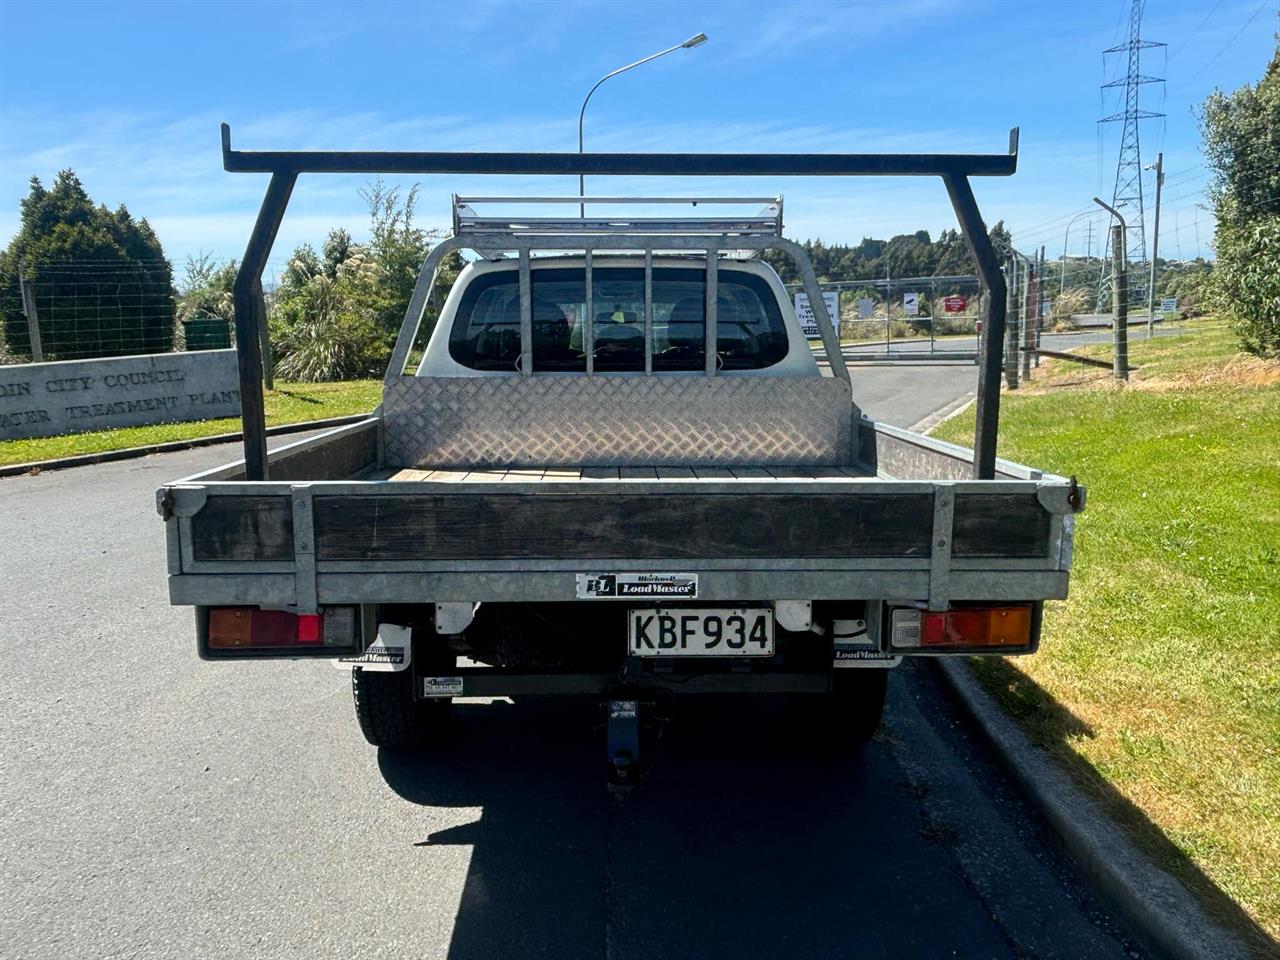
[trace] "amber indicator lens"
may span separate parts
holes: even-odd
[[[210,611],[209,618],[208,644],[210,648],[223,649],[242,647],[248,647],[251,643],[253,608],[218,608]]]

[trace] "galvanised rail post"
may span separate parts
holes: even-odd
[[[1128,374],[1127,324],[1128,291],[1127,274],[1127,259],[1124,244],[1127,228],[1124,217],[1114,208],[1095,196],[1094,202],[1108,211],[1119,222],[1111,226],[1111,235],[1113,266],[1113,282],[1112,286],[1113,308],[1113,372],[1116,379],[1127,380]]]

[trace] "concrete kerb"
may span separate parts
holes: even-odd
[[[238,441],[244,436],[240,431],[149,445],[18,464],[0,465],[0,478],[130,459],[158,453],[171,452]],[[278,425],[267,428],[267,436],[272,436],[340,426],[368,419],[369,413]]]
[[[941,675],[993,748],[1024,794],[1037,806],[1069,854],[1076,860],[1119,917],[1148,948],[1176,960],[1248,960],[1251,954],[1247,947],[1209,918],[1192,895],[1173,877],[1152,863],[1127,837],[1102,808],[1071,781],[1069,775],[1044,754],[981,687],[966,663],[942,659],[938,663]]]
[[[976,400],[976,393],[970,392],[930,414],[908,428],[911,432],[927,434],[941,424],[958,416],[968,409]]]

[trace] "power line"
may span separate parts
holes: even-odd
[[[1170,55],[1172,57],[1176,57],[1178,53],[1185,49],[1190,42],[1199,32],[1205,25],[1221,5],[1224,0],[1217,0],[1213,6],[1202,20]]]
[[[1175,89],[1182,89],[1200,76],[1241,36],[1268,4],[1271,0],[1264,0],[1239,30],[1194,75],[1176,86]]]

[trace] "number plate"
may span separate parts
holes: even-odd
[[[643,657],[664,657],[771,656],[774,652],[774,626],[772,610],[758,608],[744,609],[635,609],[628,611],[629,648],[631,655]]]

